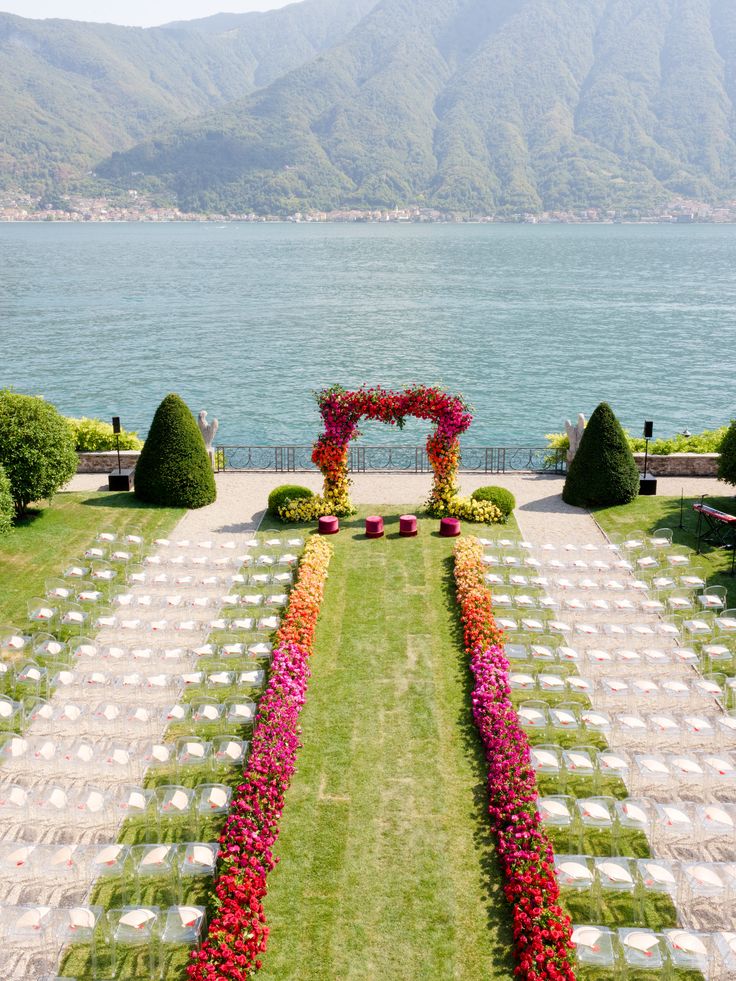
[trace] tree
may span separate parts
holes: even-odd
[[[2,466],[0,466],[0,537],[8,533],[12,528],[14,513],[15,509],[12,494],[10,482]]]
[[[720,456],[717,475],[719,479],[732,485],[736,485],[736,420],[731,422],[720,446]]]
[[[216,489],[212,468],[201,433],[190,410],[177,394],[168,394],[157,409],[135,471],[134,484],[136,497],[146,502],[173,507],[196,509],[212,503],[216,498]]]
[[[31,502],[49,498],[73,476],[77,468],[77,458],[71,433],[67,424],[55,407],[41,398],[20,394],[3,389],[0,393],[0,462],[9,478],[16,514],[23,515]]]
[[[638,494],[640,476],[625,434],[609,405],[603,401],[595,410],[586,427],[577,452],[570,465],[562,496],[566,503],[579,507],[608,506],[627,503],[633,500]]]

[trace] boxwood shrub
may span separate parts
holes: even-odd
[[[476,489],[471,495],[471,499],[481,501],[487,501],[493,503],[501,512],[505,521],[516,507],[516,502],[513,494],[508,490],[499,486],[489,485]]]
[[[302,486],[285,484],[277,487],[272,490],[268,498],[268,510],[269,514],[275,517],[280,517],[279,510],[289,501],[314,498],[314,493],[309,488]]]

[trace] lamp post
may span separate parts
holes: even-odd
[[[639,492],[640,496],[652,496],[656,495],[657,487],[657,482],[655,477],[648,474],[648,444],[653,435],[653,421],[645,421],[643,435],[645,439],[645,450],[644,471],[640,478],[640,485]]]

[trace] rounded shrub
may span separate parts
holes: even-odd
[[[214,475],[201,433],[190,410],[177,394],[168,394],[156,411],[134,475],[135,494],[142,501],[166,506],[196,509],[212,503],[216,498]]]
[[[484,501],[492,503],[500,510],[506,520],[516,507],[516,503],[514,495],[508,490],[499,486],[489,485],[475,489],[471,495],[471,499],[479,501]]]
[[[0,466],[0,537],[8,533],[12,528],[14,514],[15,510],[10,481],[2,466]]]
[[[53,405],[38,397],[19,394],[9,390],[1,390],[0,395],[0,462],[10,482],[15,511],[21,516],[32,502],[51,498],[76,472],[77,460],[72,435],[66,422]]]
[[[639,488],[639,473],[625,434],[610,406],[603,401],[595,410],[588,423],[576,454],[569,468],[562,495],[564,502],[580,507],[609,506],[628,503],[637,496]]]
[[[736,420],[733,420],[727,430],[720,446],[720,456],[717,475],[719,479],[732,485],[736,485]]]
[[[269,495],[268,500],[268,513],[275,517],[280,517],[279,511],[290,501],[303,500],[314,498],[314,493],[308,488],[298,485],[292,485],[286,484],[274,488]]]

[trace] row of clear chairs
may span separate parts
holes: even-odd
[[[149,701],[134,701],[130,702],[106,701],[90,704],[84,701],[33,699],[27,705],[0,696],[0,731],[6,733],[24,732],[28,725],[34,724],[34,736],[53,735],[61,738],[70,734],[93,733],[118,738],[126,736],[132,740],[159,734],[162,725],[189,721],[193,724],[219,723],[248,724],[254,715],[253,703],[245,697],[244,690],[248,688],[249,694],[262,689],[265,682],[265,673],[259,670],[238,672],[218,672],[208,675],[203,672],[196,672],[209,691],[232,696],[226,700],[202,697],[191,702],[175,701],[160,707]],[[233,697],[236,686],[239,690],[237,697]]]
[[[656,858],[602,857],[579,854],[555,854],[555,872],[561,889],[590,897],[588,915],[594,920],[602,915],[601,903],[607,893],[618,892],[629,896],[633,900],[629,923],[642,923],[646,921],[645,905],[647,897],[656,894],[667,894],[679,910],[691,922],[697,918],[701,907],[708,905],[724,927],[736,928],[736,907],[732,904],[736,895],[736,864],[728,862],[682,862]]]
[[[173,784],[161,785],[149,793],[137,784],[123,784],[113,791],[87,784],[72,789],[57,783],[41,783],[29,789],[16,784],[0,785],[0,813],[18,824],[18,834],[23,840],[36,841],[43,833],[43,827],[53,826],[61,820],[73,819],[86,827],[113,827],[120,817],[146,816],[145,833],[149,841],[157,841],[174,829],[181,834],[198,835],[206,819],[228,813],[232,792],[228,785],[219,783],[199,783],[196,788]]]
[[[628,744],[639,746],[652,735],[656,735],[660,745],[666,740],[675,745],[696,746],[717,738],[722,746],[736,746],[736,715],[729,713],[714,714],[704,711],[697,714],[665,712],[646,714],[624,712],[612,715],[598,708],[588,708],[577,702],[551,705],[541,700],[527,700],[518,706],[519,721],[525,730],[545,736],[567,732],[598,733],[613,739],[617,746]]]
[[[710,673],[705,676],[685,676],[685,680],[678,674],[659,676],[657,680],[650,676],[605,675],[598,679],[578,675],[534,670],[535,665],[530,664],[527,670],[520,670],[516,667],[509,673],[509,684],[512,691],[550,693],[555,694],[578,693],[590,696],[596,694],[599,707],[603,701],[618,705],[625,703],[629,708],[642,707],[655,700],[681,702],[686,699],[726,699],[730,692],[736,688],[736,679],[728,678],[722,673]]]
[[[93,979],[116,978],[122,955],[131,949],[137,949],[143,953],[143,962],[137,966],[135,976],[154,981],[162,981],[166,977],[168,948],[196,946],[201,940],[206,927],[206,909],[200,906],[177,905],[162,909],[157,906],[127,906],[104,911],[99,906],[84,906],[60,909],[43,906],[3,906],[0,911],[0,935],[5,945],[4,960],[11,958],[14,947],[35,947],[42,950],[49,966],[57,964],[65,947],[70,944],[89,946],[91,954]],[[105,962],[105,974],[100,973],[103,957]]]
[[[519,633],[535,635],[548,635],[570,638],[574,636],[588,639],[597,637],[623,641],[631,637],[643,643],[650,642],[656,637],[671,641],[678,641],[681,632],[679,623],[673,618],[632,622],[613,621],[604,623],[577,619],[573,614],[564,619],[550,618],[545,616],[543,611],[535,611],[533,616],[512,617],[505,615],[496,616],[496,624],[506,633],[512,635]]]
[[[541,744],[530,747],[530,760],[537,773],[553,778],[563,790],[569,780],[584,778],[591,780],[593,787],[600,787],[605,780],[616,777],[624,781],[631,791],[638,793],[639,788],[677,785],[685,795],[688,788],[705,793],[723,792],[730,797],[736,788],[736,757],[719,749],[697,753],[683,753],[679,751],[667,753],[636,752],[628,753],[623,750],[599,749],[593,746],[580,745],[564,748],[556,744]]]
[[[664,647],[649,644],[641,648],[634,646],[611,647],[559,644],[559,638],[552,637],[546,638],[518,634],[507,640],[504,645],[506,656],[512,664],[522,661],[537,664],[583,664],[595,674],[600,668],[609,670],[616,665],[649,665],[657,667],[673,664],[696,665],[702,660],[707,660],[707,651],[713,651],[714,664],[719,657],[726,664],[735,653],[728,645],[703,645],[698,648],[675,645]]]
[[[191,841],[173,843],[169,842],[129,845],[116,842],[91,844],[35,843],[3,840],[0,844],[0,869],[6,887],[20,887],[27,902],[31,899],[35,882],[42,876],[44,891],[51,886],[81,893],[102,879],[119,878],[126,901],[141,901],[141,887],[153,876],[163,876],[171,879],[171,894],[174,901],[183,901],[187,883],[196,878],[214,878],[220,849],[218,843]]]
[[[196,609],[206,609],[217,607],[281,608],[285,606],[288,600],[288,593],[272,593],[268,594],[258,593],[242,594],[234,592],[212,596],[205,594],[187,596],[181,592],[157,594],[138,592],[118,593],[112,600],[112,606],[125,610],[137,608],[150,609],[173,609],[189,607]]]
[[[217,548],[230,551],[238,549],[255,549],[260,547],[266,549],[278,549],[285,548],[293,550],[303,549],[305,543],[303,538],[299,537],[284,538],[275,536],[260,539],[256,537],[238,543],[233,540],[221,543],[216,543],[212,540],[196,541],[187,539],[173,540],[161,537],[154,539],[153,545],[159,548],[168,549],[201,550],[210,551]]]
[[[700,972],[708,981],[726,981],[733,978],[736,970],[736,933],[726,931],[713,933],[679,928],[665,930],[659,933],[644,929],[627,927],[614,930],[601,926],[587,924],[574,926],[572,937],[578,964],[608,970],[617,978],[626,978],[630,970],[661,971],[668,977],[671,970]]]
[[[567,795],[553,795],[537,798],[537,809],[543,826],[566,832],[567,842],[581,852],[586,833],[603,832],[607,834],[597,836],[602,848],[610,849],[609,854],[619,854],[624,831],[635,831],[644,833],[653,846],[659,841],[695,850],[705,842],[720,842],[730,848],[736,847],[736,804],[715,803],[699,804],[678,799],[663,802],[645,798],[630,798],[618,799],[608,796],[578,798]]]
[[[189,664],[197,660],[206,659],[248,658],[269,659],[273,649],[272,643],[264,640],[245,642],[239,634],[228,635],[224,631],[218,643],[207,641],[187,647],[177,647],[155,648],[143,645],[123,646],[119,644],[106,644],[87,637],[74,638],[65,644],[52,640],[33,647],[34,657],[40,661],[46,656],[52,664],[61,662],[56,671],[69,667],[74,670],[77,665],[93,667],[99,662],[105,662],[105,670],[112,670],[117,663],[122,663],[127,672],[127,662],[170,664]],[[59,679],[60,684],[74,684],[79,676],[75,675],[70,679]]]
[[[655,570],[666,569],[683,570],[691,565],[691,555],[685,552],[670,552],[666,554],[658,554],[654,553],[626,558],[613,556],[602,558],[574,558],[567,556],[520,553],[506,552],[485,553],[482,559],[483,565],[490,568],[545,570],[556,572],[568,571],[577,573],[632,572],[636,570],[653,574]]]
[[[137,758],[142,756],[137,747],[153,745],[152,736],[160,731],[162,723],[171,724],[189,721],[195,725],[207,725],[224,731],[216,733],[223,738],[229,735],[229,727],[240,730],[255,723],[257,703],[242,696],[220,702],[212,699],[191,703],[177,703],[160,711],[153,711],[144,706],[136,706],[133,714],[140,717],[134,718],[124,712],[101,713],[101,724],[108,723],[103,737],[66,737],[59,732],[59,727],[53,727],[50,735],[23,736],[11,731],[0,732],[0,762],[26,767],[61,766],[69,770],[88,767],[98,767],[108,772],[122,766],[134,765]],[[119,735],[113,731],[117,718],[121,719]],[[81,718],[70,722],[76,721],[78,730]],[[151,763],[144,755],[143,763]],[[113,703],[109,703],[113,709],[119,709]]]

